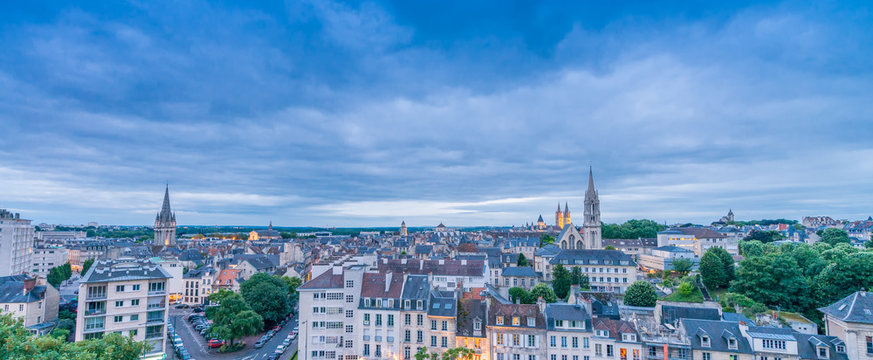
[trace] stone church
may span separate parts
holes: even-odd
[[[171,210],[168,189],[168,184],[167,186],[161,211],[156,217],[154,231],[154,245],[165,246],[175,246],[176,242],[176,220],[175,215]]]
[[[559,206],[556,215],[556,225],[562,230],[556,239],[555,244],[562,249],[574,250],[591,249],[603,249],[602,240],[600,210],[600,203],[598,194],[594,187],[593,174],[592,169],[589,169],[589,175],[588,188],[585,195],[584,206],[582,234],[571,221],[568,207],[565,203],[565,209],[562,214]]]

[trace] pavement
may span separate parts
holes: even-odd
[[[194,359],[229,359],[252,360],[266,360],[284,340],[290,332],[297,324],[297,317],[292,318],[269,342],[259,349],[254,349],[254,344],[264,333],[241,340],[246,342],[246,347],[240,351],[229,353],[219,353],[214,349],[208,347],[206,339],[197,332],[185,317],[193,312],[189,309],[180,309],[170,308],[169,320],[182,340],[185,347]],[[299,338],[295,338],[279,359],[288,360],[297,349]],[[178,359],[171,345],[168,342],[167,353],[167,359]]]

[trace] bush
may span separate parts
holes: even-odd
[[[624,303],[630,306],[651,307],[655,306],[657,299],[657,295],[653,286],[645,280],[638,280],[629,287],[625,293],[624,298]]]

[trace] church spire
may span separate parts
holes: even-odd
[[[593,193],[595,192],[593,176],[593,171],[591,166],[589,166],[589,171],[588,190],[587,188],[586,197],[589,193]]]
[[[565,206],[564,213],[567,214],[569,213],[568,203],[566,202],[565,201]]]
[[[158,216],[162,219],[169,219],[172,217],[172,213],[170,204],[168,188],[168,184],[167,184],[165,189],[165,193],[162,207],[161,212]]]

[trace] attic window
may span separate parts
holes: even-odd
[[[708,335],[703,335],[701,338],[701,346],[705,347],[709,347],[711,346],[710,341],[710,339]]]
[[[535,327],[536,326],[535,321],[536,323],[536,319],[533,317],[528,317],[527,320],[527,326],[531,327]]]
[[[496,324],[499,325],[504,325],[504,320],[502,316],[498,316],[496,319]]]
[[[836,345],[836,351],[839,353],[845,353],[845,346],[841,345]]]
[[[730,349],[737,349],[737,341],[735,338],[731,337],[728,341],[728,345]]]
[[[512,325],[515,326],[520,326],[520,317],[513,317],[512,320]]]
[[[828,348],[826,347],[821,346],[817,348],[818,356],[820,358],[829,358],[828,352]]]
[[[844,309],[847,305],[845,303],[841,305],[840,305],[838,309],[838,311],[840,311]]]

